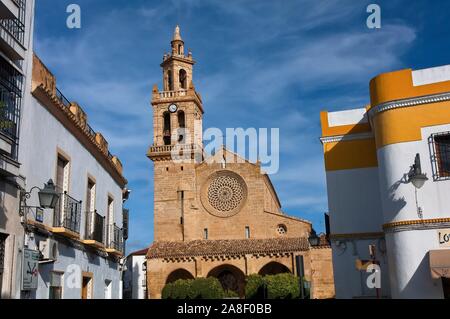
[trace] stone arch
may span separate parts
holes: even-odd
[[[290,269],[286,266],[278,262],[273,261],[268,263],[261,268],[259,272],[259,275],[265,276],[266,275],[273,275],[283,273],[291,273]]]
[[[174,87],[173,74],[172,70],[168,69],[170,70],[167,70],[167,89],[170,91],[174,90]]]
[[[166,112],[163,113],[163,137],[164,145],[171,145],[171,118],[170,113],[166,111]]]
[[[238,293],[240,297],[243,297],[245,293],[245,275],[242,270],[235,266],[227,264],[225,264],[216,267],[209,271],[207,277],[213,277],[217,278],[220,282],[224,290],[230,290]]]
[[[179,72],[179,83],[180,89],[187,89],[188,78],[187,73],[184,69],[180,69]]]
[[[188,271],[182,268],[172,271],[167,277],[166,281],[166,285],[167,284],[174,282],[181,279],[185,280],[190,279],[194,279],[194,276]]]

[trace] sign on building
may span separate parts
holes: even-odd
[[[38,275],[39,255],[39,251],[24,248],[23,261],[22,286],[22,290],[33,290],[37,289],[38,285]]]
[[[439,247],[444,248],[446,247],[450,247],[450,229],[442,229],[437,231],[438,235]]]

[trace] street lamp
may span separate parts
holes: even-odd
[[[429,178],[425,175],[427,174],[422,173],[421,165],[420,156],[419,154],[416,154],[415,160],[408,175],[408,182],[412,183],[416,189],[418,189],[422,188],[425,183],[428,179]]]
[[[56,206],[60,196],[56,191],[56,187],[52,180],[51,179],[43,186],[45,187],[38,192],[39,200],[41,208],[54,209]]]
[[[29,192],[21,191],[21,206],[23,202],[22,208],[28,208],[26,200],[30,198],[33,190],[37,189],[39,190],[38,194],[40,207],[46,209],[54,209],[56,206],[60,196],[56,191],[56,187],[53,181],[51,179],[45,184],[43,189],[36,186],[32,187]]]
[[[314,230],[310,233],[310,235],[308,239],[309,242],[311,246],[318,246],[320,242],[320,238],[319,238]]]

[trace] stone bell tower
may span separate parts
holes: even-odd
[[[161,65],[163,72],[163,90],[159,91],[157,84],[153,87],[151,104],[153,108],[153,143],[147,155],[154,163],[154,232],[155,241],[183,241],[185,220],[189,214],[189,210],[195,197],[195,165],[202,157],[202,128],[203,108],[200,94],[196,92],[193,82],[193,67],[195,62],[190,51],[185,55],[184,42],[181,37],[179,26],[176,26],[171,45],[171,53],[165,54]],[[174,156],[174,152],[181,147],[182,161]]]

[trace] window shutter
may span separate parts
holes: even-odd
[[[123,239],[126,240],[128,239],[129,225],[129,210],[127,209],[123,209]]]

